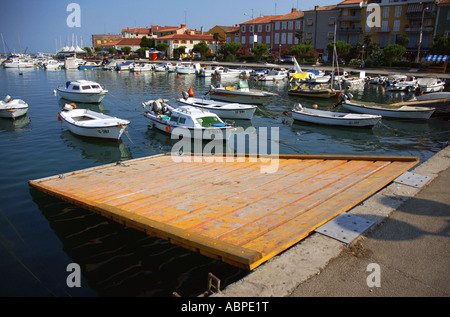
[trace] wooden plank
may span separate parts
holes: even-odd
[[[402,173],[418,163],[418,158],[412,157],[373,156],[279,155],[278,169],[275,173],[262,173],[261,168],[266,162],[255,160],[248,156],[244,156],[244,163],[237,160],[231,162],[221,161],[204,162],[204,158],[192,155],[189,162],[177,163],[168,155],[126,161],[120,164],[112,164],[32,181],[30,185],[42,191],[126,225],[200,253],[243,268],[252,269],[301,240],[320,225],[363,200]],[[276,156],[266,156],[265,159],[278,159]]]

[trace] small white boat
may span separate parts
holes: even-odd
[[[171,63],[159,63],[161,64],[154,65],[154,68],[155,72],[171,72],[175,71],[175,65],[174,65]]]
[[[5,118],[9,118],[13,119],[17,118],[26,114],[28,109],[28,104],[22,100],[20,99],[12,99],[8,94],[4,99],[0,101],[0,117]]]
[[[82,65],[84,60],[73,57],[66,57],[65,61],[64,62],[64,68],[67,69],[78,69],[80,65]]]
[[[175,108],[167,104],[168,100],[159,99],[157,100],[150,100],[142,104],[143,108],[149,107],[149,110],[144,113],[144,116],[150,120],[152,126],[163,132],[178,136],[187,137],[191,139],[207,140],[226,141],[230,136],[232,131],[236,129],[234,125],[226,123],[214,113],[190,106],[182,106]]]
[[[354,101],[351,101],[351,94],[341,94],[341,101],[337,105],[342,105],[345,109],[356,112],[361,113],[381,115],[383,117],[401,119],[410,119],[425,120],[429,119],[434,112],[436,108],[414,106],[400,105],[390,104],[392,105],[382,105],[370,103]]]
[[[103,139],[118,141],[121,137],[126,128],[130,122],[126,120],[113,117],[86,109],[76,109],[75,104],[66,104],[63,109],[59,114],[58,117],[72,133],[80,136]]]
[[[195,74],[197,69],[200,69],[200,64],[196,63],[195,64],[191,62],[182,62],[178,64],[176,68],[176,72],[179,74]]]
[[[327,98],[338,97],[341,93],[341,91],[336,89],[332,88],[323,87],[322,84],[318,87],[308,87],[305,85],[300,86],[296,83],[297,84],[293,86],[288,90],[288,94],[302,97],[323,98]]]
[[[436,92],[444,91],[446,82],[442,80],[434,78],[419,78],[418,81],[419,88],[421,92],[427,93]]]
[[[215,73],[220,76],[221,79],[229,78],[233,78],[238,77],[242,75],[243,71],[239,69],[231,69],[226,67],[222,69],[224,70],[216,70],[216,72]]]
[[[247,81],[241,79],[236,86],[229,86],[225,87],[221,85],[215,87],[211,85],[209,92],[210,97],[215,100],[247,104],[263,104],[276,94],[266,91],[254,89],[249,89]]]
[[[211,65],[212,66],[204,67],[200,68],[196,70],[196,76],[201,77],[211,77],[216,75],[220,75],[224,70],[224,68],[223,66],[219,66]]]
[[[138,72],[153,71],[154,69],[154,65],[149,63],[138,63],[131,67],[130,66],[130,70],[133,72]]]
[[[245,104],[235,103],[229,103],[217,101],[209,99],[189,97],[188,93],[183,92],[183,98],[177,99],[177,102],[181,105],[191,106],[203,109],[211,112],[217,114],[221,118],[225,118],[247,120],[251,119],[258,106]]]
[[[93,69],[97,69],[101,67],[101,63],[100,62],[96,62],[88,61],[80,65],[79,68],[81,70]]]
[[[76,81],[68,81],[65,87],[58,87],[57,92],[60,98],[72,101],[86,103],[100,103],[108,92],[108,90],[103,89],[100,84],[92,81],[82,80],[78,80]]]
[[[51,70],[62,69],[64,66],[64,62],[55,60],[53,59],[51,59],[43,63],[43,68],[46,70]]]
[[[272,70],[265,74],[261,75],[256,77],[255,79],[258,81],[273,81],[282,80],[288,78],[288,72],[285,70]]]
[[[103,65],[102,69],[105,70],[115,70],[117,66],[118,65],[124,62],[124,60],[112,60]]]
[[[401,78],[402,79],[389,81],[387,85],[386,84],[386,89],[389,91],[393,91],[410,92],[414,91],[419,88],[418,81],[414,78],[416,77],[408,78],[407,75],[404,79],[403,77]]]
[[[26,59],[21,58],[17,57],[13,57],[6,60],[3,64],[4,67],[7,68],[30,68],[34,67],[34,66],[33,62]]]
[[[345,113],[319,110],[315,109],[311,109],[302,107],[301,104],[296,104],[292,110],[292,116],[294,120],[317,124],[325,125],[338,126],[350,127],[363,128],[371,128],[381,121],[382,116],[378,115],[365,114]]]
[[[117,64],[116,69],[118,71],[126,71],[131,69],[134,65],[134,63],[130,61],[125,61],[125,62]]]

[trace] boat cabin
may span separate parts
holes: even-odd
[[[102,88],[98,83],[82,80],[81,80],[73,82],[69,81],[66,82],[66,90],[70,91],[79,92],[97,92],[102,90]]]

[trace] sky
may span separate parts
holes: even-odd
[[[150,27],[150,25],[177,26],[184,24],[189,28],[207,31],[217,25],[232,26],[262,15],[283,15],[291,12],[291,7],[300,10],[308,10],[313,9],[315,5],[323,6],[337,4],[341,0],[229,0],[223,1],[207,0],[107,0],[15,0],[2,3],[2,7],[0,11],[0,30],[1,36],[0,53],[54,53],[63,46],[72,44],[92,47],[91,34],[120,34],[122,28],[131,27]],[[79,26],[72,24],[78,21],[75,17],[77,11],[67,7],[72,3],[79,4]]]

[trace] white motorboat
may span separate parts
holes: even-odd
[[[392,104],[388,105],[382,105],[366,102],[361,102],[349,100],[353,97],[349,93],[340,95],[341,101],[336,105],[342,105],[345,109],[356,112],[361,113],[381,115],[383,117],[401,119],[408,119],[425,120],[429,119],[434,112],[435,112],[435,108]]]
[[[182,62],[178,64],[176,68],[176,72],[179,74],[195,74],[197,69],[200,69],[200,64],[196,63],[188,62]]]
[[[45,70],[51,70],[62,69],[64,66],[64,62],[55,60],[53,59],[51,59],[43,63],[43,66]]]
[[[157,100],[150,100],[142,104],[143,108],[150,107],[143,115],[150,120],[152,126],[163,132],[177,136],[181,136],[192,139],[207,140],[226,141],[230,136],[232,131],[236,129],[234,125],[226,123],[214,113],[190,106],[182,106],[175,108],[167,104],[168,100],[159,99]]]
[[[28,104],[24,101],[20,99],[12,99],[8,94],[4,99],[0,101],[0,117],[3,118],[9,118],[13,119],[17,118],[26,114],[28,109]]]
[[[33,62],[26,59],[24,59],[17,57],[13,57],[8,59],[2,65],[6,68],[31,68],[34,66]]]
[[[134,65],[134,63],[130,61],[126,61],[122,63],[120,63],[116,66],[116,70],[119,71],[126,71],[131,69]]]
[[[191,106],[203,109],[211,112],[217,114],[220,118],[241,119],[246,119],[248,120],[252,118],[255,111],[256,111],[257,107],[256,105],[251,105],[236,103],[230,103],[222,102],[204,98],[199,98],[189,97],[188,93],[183,92],[183,98],[177,99],[177,101],[180,105]]]
[[[282,80],[288,78],[288,72],[285,70],[272,70],[265,74],[261,75],[256,77],[255,79],[258,81],[273,81]]]
[[[389,91],[398,91],[409,92],[414,91],[419,88],[418,81],[414,77],[408,78],[410,77],[405,76],[405,78],[403,77],[397,80],[392,80],[387,82],[386,89]]]
[[[105,70],[115,70],[117,66],[118,65],[124,62],[124,60],[112,60],[103,65],[102,69]]]
[[[215,100],[247,104],[262,104],[266,102],[275,95],[274,93],[262,90],[250,89],[248,85],[248,82],[244,80],[240,80],[236,86],[229,86],[225,87],[221,85],[215,87],[211,85],[209,92],[210,97]]]
[[[66,104],[63,109],[59,114],[58,117],[72,133],[80,136],[119,141],[123,133],[130,122],[127,120],[113,117],[86,109],[76,109],[75,104]]]
[[[306,108],[302,107],[301,104],[296,104],[292,110],[292,116],[294,120],[317,124],[326,125],[339,126],[361,128],[371,128],[381,121],[381,115],[362,114],[348,113],[344,113],[328,111]]]
[[[361,71],[359,75],[359,77],[348,77],[343,81],[343,85],[347,87],[358,86],[365,83],[366,80],[365,71]]]
[[[138,63],[131,67],[130,66],[130,70],[133,72],[138,72],[153,71],[154,69],[154,65],[149,63]]]
[[[427,93],[436,92],[444,91],[446,82],[442,80],[435,78],[419,78],[418,81],[419,88],[421,92]]]
[[[201,68],[196,70],[196,76],[201,77],[211,77],[216,75],[220,75],[224,70],[224,68],[225,67],[221,66],[210,65],[210,66]]]
[[[102,88],[100,84],[92,81],[82,80],[78,80],[76,81],[68,81],[64,87],[58,87],[57,92],[60,98],[72,101],[86,103],[100,103],[109,91]]]
[[[171,72],[175,71],[175,65],[174,65],[171,63],[159,63],[161,64],[154,65],[154,68],[155,72]]]
[[[243,71],[239,69],[231,69],[227,67],[226,67],[221,70],[216,70],[215,74],[219,75],[221,79],[229,78],[233,78],[238,77],[242,75]]]
[[[101,67],[101,63],[99,62],[91,61],[87,61],[78,66],[80,70],[97,69]]]

